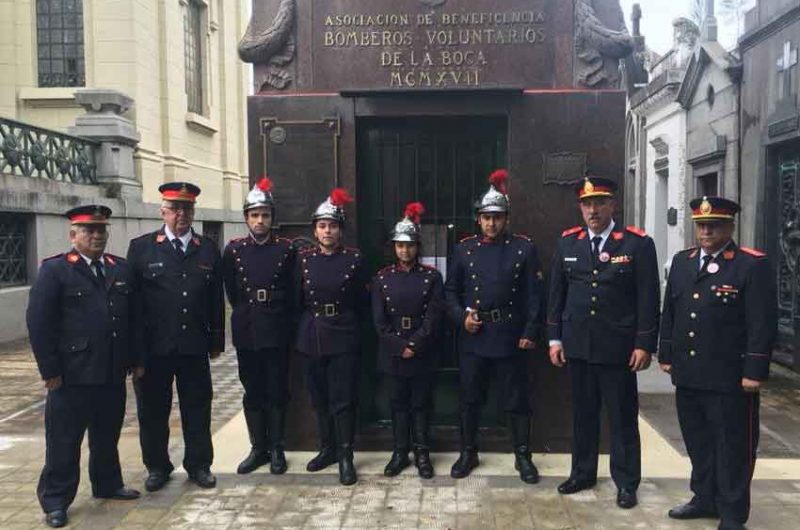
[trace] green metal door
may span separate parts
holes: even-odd
[[[462,238],[475,233],[474,200],[487,189],[487,177],[493,169],[506,166],[507,146],[506,117],[431,118],[363,119],[357,123],[358,153],[358,241],[372,270],[376,271],[394,261],[393,249],[388,242],[389,235],[407,203],[416,200],[423,202],[427,211],[423,218],[423,256],[445,270],[454,245]],[[455,332],[448,326],[436,388],[434,424],[455,427],[458,423],[458,398],[457,383],[458,361]],[[388,423],[390,415],[386,386],[380,376],[376,378],[374,336],[366,347],[360,406],[363,426]],[[492,389],[490,402],[483,414],[483,424],[488,427],[497,426],[502,416],[498,413],[495,397],[496,389]]]

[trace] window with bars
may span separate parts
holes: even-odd
[[[203,59],[202,30],[205,5],[200,0],[188,0],[184,14],[185,60],[186,79],[185,80],[188,103],[188,111],[198,114],[204,114]]]
[[[36,27],[38,62],[38,83],[40,87],[69,87],[85,85],[85,72],[82,0],[36,0]]]
[[[28,221],[25,215],[6,213],[0,213],[0,288],[22,285],[27,284],[27,255]]]

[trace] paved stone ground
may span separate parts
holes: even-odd
[[[369,457],[356,455],[362,479],[354,488],[339,487],[335,474],[310,475],[300,471],[305,455],[289,454],[291,473],[277,478],[261,471],[245,478],[235,475],[229,465],[217,470],[219,485],[215,490],[201,490],[186,482],[179,472],[165,489],[132,502],[96,500],[90,497],[85,455],[82,486],[69,513],[72,528],[93,529],[114,528],[148,530],[171,529],[317,528],[332,529],[414,528],[447,529],[709,529],[717,527],[713,521],[678,523],[665,518],[668,508],[687,499],[687,481],[681,473],[656,473],[642,482],[639,507],[629,511],[618,510],[614,504],[615,487],[606,477],[596,488],[570,497],[559,497],[554,488],[567,474],[566,458],[559,458],[562,463],[548,468],[540,485],[526,486],[513,476],[512,466],[485,465],[481,475],[457,482],[447,477],[452,455],[434,455],[440,476],[431,481],[420,481],[411,470],[392,480],[379,475],[383,455],[372,457],[373,465],[360,465]],[[44,454],[42,418],[43,389],[26,343],[3,346],[0,356],[0,528],[8,530],[42,528],[42,515],[34,493]],[[783,481],[764,476],[753,484],[754,507],[749,529],[796,529],[800,518],[800,462],[797,449],[800,407],[800,376],[777,368],[775,382],[764,398],[765,450],[773,464],[782,470]],[[212,363],[215,389],[214,416],[215,447],[219,453],[234,445],[237,459],[243,440],[224,438],[236,429],[241,393],[236,375],[235,356],[229,354]],[[119,451],[127,484],[141,489],[144,472],[140,457],[132,391]],[[677,453],[683,449],[675,435],[674,411],[669,393],[642,396],[643,416]],[[182,455],[178,415],[172,415],[172,452],[176,465]],[[500,455],[495,460],[510,461],[510,456]],[[646,456],[651,444],[645,443]]]

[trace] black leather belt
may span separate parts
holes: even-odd
[[[477,313],[479,320],[484,321],[491,322],[495,323],[504,320],[511,320],[513,317],[513,312],[509,306],[501,309],[495,309],[483,311],[477,311]]]

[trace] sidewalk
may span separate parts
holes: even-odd
[[[245,477],[235,475],[235,467],[248,450],[248,440],[240,408],[241,391],[236,374],[235,355],[228,353],[212,363],[215,396],[213,420],[217,489],[203,491],[186,482],[184,473],[179,469],[166,489],[129,503],[91,499],[85,460],[80,491],[70,511],[70,528],[93,529],[113,528],[146,530],[175,529],[315,528],[332,529],[418,528],[429,529],[630,529],[714,529],[714,521],[682,523],[669,520],[665,511],[688,498],[688,464],[677,429],[671,390],[654,371],[642,377],[642,431],[644,480],[639,490],[640,506],[627,512],[614,506],[615,488],[607,477],[607,457],[600,463],[603,476],[594,490],[563,498],[554,489],[569,471],[569,455],[533,455],[544,477],[541,483],[531,487],[518,481],[510,454],[483,454],[481,466],[471,478],[456,482],[447,475],[455,454],[434,454],[438,476],[432,481],[420,481],[412,468],[393,480],[381,476],[388,453],[355,453],[361,481],[352,489],[339,486],[335,467],[318,474],[307,474],[304,469],[309,453],[288,453],[290,472],[277,478],[264,469]],[[0,353],[0,529],[44,528],[34,489],[45,453],[42,418],[44,392],[27,345],[21,344]],[[779,367],[763,397],[764,443],[753,486],[753,510],[749,529],[795,529],[800,519],[800,420],[800,376]],[[129,388],[128,409],[119,447],[127,485],[143,490],[144,469],[141,463],[133,397]],[[182,453],[179,418],[175,412],[172,423],[172,452],[177,463]]]

